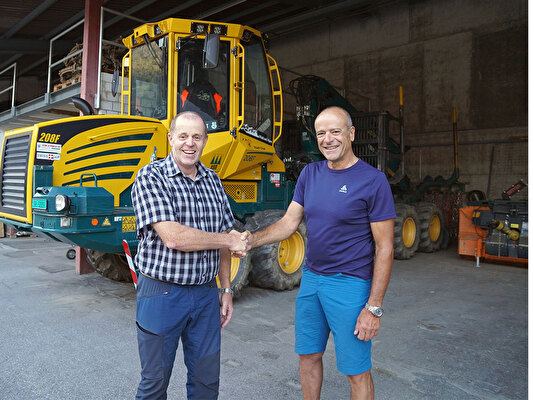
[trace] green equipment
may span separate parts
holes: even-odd
[[[131,202],[131,187],[139,168],[154,160],[166,157],[170,151],[167,134],[172,118],[181,110],[192,110],[201,114],[206,123],[209,139],[201,160],[218,174],[222,181],[240,230],[250,221],[273,221],[280,217],[291,200],[295,182],[286,180],[285,165],[276,154],[274,146],[281,136],[283,104],[279,73],[276,62],[266,51],[264,37],[255,29],[242,25],[170,18],[159,22],[142,25],[122,41],[128,49],[122,63],[121,115],[94,115],[90,105],[81,99],[74,99],[75,104],[86,115],[43,123],[5,133],[0,168],[0,220],[9,226],[85,248],[90,264],[103,275],[120,280],[132,280],[123,250],[124,239],[132,250],[137,248],[136,224]],[[232,287],[236,293],[252,278],[257,285],[281,290],[291,288],[300,281],[306,243],[305,227],[303,223],[298,232],[286,241],[267,246],[242,259],[233,259],[231,273]],[[259,265],[258,269],[250,272],[252,265]]]

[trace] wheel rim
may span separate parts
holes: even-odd
[[[416,235],[416,226],[415,222],[413,218],[410,217],[405,220],[403,225],[402,236],[404,245],[408,248],[412,247],[415,241]]]
[[[241,260],[240,258],[231,257],[230,277],[231,282],[233,282],[239,271]]]
[[[429,230],[430,236],[432,242],[436,242],[439,238],[441,231],[441,225],[439,216],[435,215],[431,217]]]
[[[305,249],[304,240],[299,232],[295,232],[292,236],[280,243],[278,251],[278,259],[280,267],[286,274],[292,274],[299,270],[304,259]]]

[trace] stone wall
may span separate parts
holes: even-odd
[[[453,171],[452,109],[456,106],[458,118],[460,177],[467,185],[467,190],[486,190],[490,179],[490,197],[495,197],[519,179],[528,180],[527,159],[527,5],[525,0],[428,0],[420,1],[393,2],[366,15],[350,15],[290,36],[272,38],[270,52],[281,67],[284,88],[296,75],[288,71],[318,75],[329,81],[359,110],[386,110],[398,115],[398,87],[402,85],[404,90],[405,142],[410,148],[406,154],[406,170],[413,181],[419,181],[427,175],[449,177]],[[286,119],[294,119],[294,102],[287,93],[285,104]],[[488,180],[490,167],[493,175]]]

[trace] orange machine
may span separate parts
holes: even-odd
[[[528,224],[526,214],[521,203],[497,201],[495,203],[482,206],[467,206],[459,210],[459,221],[458,254],[464,256],[471,256],[476,258],[477,262],[481,259],[517,264],[528,265]]]

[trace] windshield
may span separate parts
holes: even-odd
[[[204,39],[192,39],[182,44],[178,54],[178,112],[185,111],[194,111],[200,114],[205,121],[208,133],[229,130],[228,113],[228,100],[229,82],[228,78],[229,62],[229,42],[221,41],[220,46],[218,63],[217,67],[208,69],[202,67]]]
[[[131,83],[131,96],[130,115],[136,115],[146,116],[160,119],[167,119],[167,53],[168,37],[164,36],[150,43],[132,49],[130,73]]]
[[[242,42],[245,49],[245,64],[244,107],[244,122],[241,131],[266,141],[272,143],[273,128],[272,121],[273,116],[271,86],[270,81],[269,72],[265,55],[260,38],[253,36],[249,42]]]

